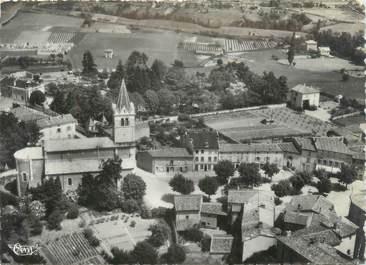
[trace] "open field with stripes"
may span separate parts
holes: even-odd
[[[105,264],[102,258],[99,254],[96,248],[92,247],[88,242],[82,232],[75,232],[75,233],[63,235],[56,240],[42,246],[40,250],[42,254],[50,264],[78,264],[87,260],[87,264]]]

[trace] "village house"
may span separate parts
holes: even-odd
[[[187,134],[183,139],[184,144],[193,152],[193,161],[194,171],[213,171],[214,167],[218,160],[219,154],[219,149],[218,136],[217,132],[205,130],[198,131],[192,131]]]
[[[359,227],[346,219],[338,216],[334,209],[334,205],[322,196],[320,195],[300,195],[298,196],[294,196],[291,201],[286,207],[281,218],[283,217],[283,229],[287,231],[299,231],[293,235],[300,235],[306,240],[323,243],[326,243],[330,245],[343,255],[353,258],[355,249],[356,239],[356,233]],[[331,242],[326,241],[331,237]]]
[[[267,163],[271,163],[275,164],[279,167],[283,167],[283,152],[278,144],[267,143],[262,143],[258,144],[221,144],[219,154],[221,160],[228,160],[232,162],[237,169],[241,163],[256,163],[260,165]]]
[[[137,161],[137,166],[140,168],[157,175],[168,176],[173,176],[178,173],[182,173],[191,172],[193,167],[193,155],[188,152],[186,148],[167,148],[163,149],[151,150],[140,152],[138,152],[136,157]]]
[[[51,116],[47,118],[41,119],[36,122],[40,130],[41,135],[40,140],[59,139],[70,139],[76,137],[76,128],[77,122],[75,118],[70,114],[66,114],[62,115],[56,116]]]
[[[307,40],[306,42],[305,40],[306,50],[309,51],[316,51],[318,50],[317,43],[315,40]]]
[[[96,174],[102,170],[103,162],[109,159],[113,159],[118,158],[122,160],[122,177],[131,172],[136,167],[135,148],[135,112],[134,105],[130,100],[124,82],[122,83],[116,105],[113,104],[113,129],[112,138],[106,137],[101,137],[70,139],[45,139],[41,146],[31,147],[27,147],[17,151],[14,155],[16,161],[18,189],[18,194],[23,195],[27,187],[35,187],[41,183],[42,176],[49,177],[59,177],[61,181],[63,192],[76,190],[84,173],[89,173]]]
[[[303,109],[305,110],[310,109],[316,107],[316,109],[319,105],[320,95],[320,91],[317,89],[310,86],[304,85],[299,84],[291,89],[288,95],[288,100],[292,108],[299,109]]]
[[[322,46],[324,47],[318,47],[318,50],[321,56],[327,57],[331,57],[330,52],[331,52],[330,47],[326,47]]]
[[[22,72],[18,72],[11,75],[14,79],[13,83],[12,84],[8,86],[11,92],[11,98],[15,101],[21,104],[28,104],[30,97],[31,94],[35,91],[40,91],[45,94],[45,89],[44,85],[40,80],[36,81],[33,74],[29,72],[25,71]]]

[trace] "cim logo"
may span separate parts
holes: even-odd
[[[16,255],[21,256],[29,256],[34,254],[38,252],[39,246],[38,244],[34,245],[35,246],[30,246],[24,245],[24,246],[18,243],[16,243],[13,247],[13,251]]]

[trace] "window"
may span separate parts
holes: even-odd
[[[196,152],[197,155],[199,152],[199,150],[194,151]]]
[[[347,251],[348,256],[349,255],[351,254],[351,250],[349,248]]]
[[[308,163],[310,163],[310,158],[308,156],[306,159],[307,164]]]
[[[212,168],[210,163],[208,166],[208,170],[211,170]]]
[[[179,168],[181,173],[182,171],[183,173],[183,168],[182,167]]]
[[[201,150],[201,154],[204,154],[204,150]]]
[[[329,161],[329,166],[333,166],[333,161]]]
[[[214,157],[214,162],[217,162],[217,157]]]
[[[204,169],[204,165],[202,163],[200,166],[200,169]]]
[[[201,157],[201,162],[203,162],[204,161],[204,157]]]
[[[270,157],[266,157],[266,162],[269,162],[270,161]]]
[[[57,132],[60,133],[61,132],[61,128],[57,128]]]
[[[260,157],[256,157],[255,159],[256,161],[260,161]]]
[[[28,178],[26,173],[22,173],[22,178],[24,182],[27,182],[28,180]]]
[[[337,162],[334,163],[335,167],[339,167],[339,163]]]
[[[169,167],[166,167],[166,172],[169,172]]]
[[[197,157],[195,157],[195,161],[197,161],[198,163],[199,159],[198,157]]]
[[[125,120],[125,126],[129,126],[129,119],[127,117]]]
[[[123,117],[121,120],[121,126],[125,126],[125,123]]]
[[[188,220],[189,219],[189,215],[186,215],[186,220]]]
[[[198,165],[195,165],[195,171],[198,171],[199,167],[198,169]]]
[[[211,162],[212,160],[212,158],[210,157],[208,157],[208,162]]]
[[[68,178],[68,185],[71,186],[72,184],[72,178]]]
[[[171,167],[174,163],[174,161],[172,160],[170,160],[170,165]]]

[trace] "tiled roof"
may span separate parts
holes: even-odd
[[[341,137],[314,137],[314,142],[317,149],[321,151],[326,151],[339,153],[348,154],[352,154],[352,153],[349,149],[343,142]]]
[[[37,121],[37,124],[40,129],[56,126],[63,125],[63,124],[76,123],[76,121],[74,117],[70,114],[66,114],[64,115],[60,115],[58,116],[45,118]]]
[[[199,211],[201,210],[202,202],[202,195],[178,195],[174,196],[174,206],[176,211]]]
[[[308,221],[309,215],[302,214],[297,212],[290,211],[286,211],[285,215],[284,216],[284,222],[287,223],[297,224],[306,226]]]
[[[301,149],[313,151],[314,151],[315,153],[316,149],[311,138],[305,138],[295,137],[294,140],[300,147]]]
[[[297,85],[290,90],[292,90],[302,94],[310,94],[315,93],[319,93],[321,92],[317,89],[313,87],[300,84]]]
[[[188,152],[186,148],[168,148],[164,149],[152,150],[146,151],[152,156],[150,157],[159,158],[192,158],[193,156]]]
[[[316,243],[311,243],[306,241],[302,238],[293,236],[288,237],[284,236],[278,236],[277,239],[279,241],[309,261],[309,262],[317,264],[341,264],[348,263],[348,261],[339,255],[334,248],[324,243],[314,242]]]
[[[195,131],[189,132],[189,136],[192,140],[193,148],[196,149],[218,149],[219,147],[218,142],[218,138],[217,133],[213,131],[202,130],[200,131]]]
[[[111,148],[116,147],[114,143],[110,138],[106,137],[96,137],[92,138],[69,139],[51,140],[46,140],[44,146],[46,152],[60,152],[64,151],[83,150],[94,150],[106,148]]]
[[[341,241],[335,232],[328,228],[318,225],[314,225],[316,226],[311,226],[307,228],[301,229],[297,231],[292,234],[293,237],[301,237],[307,242],[316,242],[325,243],[329,245],[334,246],[338,245],[342,242]]]
[[[223,254],[227,254],[231,253],[231,250],[234,238],[230,235],[213,235],[211,238],[210,253]]]
[[[19,120],[26,122],[31,121],[36,121],[47,117],[49,116],[41,112],[27,107],[21,106],[20,106],[10,110],[11,113]]]
[[[58,175],[75,173],[98,172],[102,170],[101,163],[101,161],[97,159],[91,159],[87,160],[83,159],[74,160],[68,161],[70,160],[47,160],[46,158],[45,163],[45,174],[48,175]]]
[[[353,223],[350,221],[344,218],[341,218],[337,223],[335,228],[334,231],[336,233],[341,237],[343,238],[351,235],[357,232],[358,226]]]
[[[268,191],[258,190],[229,190],[228,193],[228,203],[233,203],[240,204],[247,203],[253,201],[258,202],[269,201],[273,201],[273,193]]]
[[[222,205],[221,203],[209,202],[211,203],[204,202],[206,203],[202,203],[202,206],[201,213],[211,214],[220,215],[226,215],[226,214],[222,209]]]
[[[255,153],[265,153],[276,152],[280,152],[282,151],[278,144],[224,144],[220,145],[220,152],[222,153],[229,152],[227,153],[235,152],[239,152],[250,153],[248,152]]]
[[[300,153],[299,151],[292,142],[282,142],[284,143],[279,143],[278,145],[283,152],[299,154]]]

